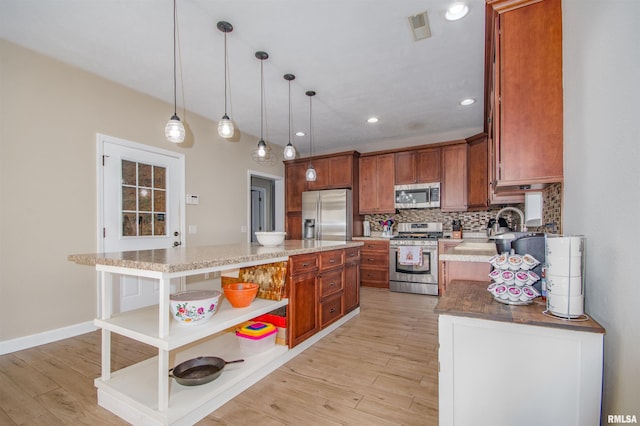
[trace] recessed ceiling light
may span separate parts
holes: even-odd
[[[377,117],[371,117],[367,119],[367,122],[370,123],[377,123],[379,121]]]
[[[301,137],[301,136],[305,136],[306,134],[306,133],[302,131],[299,131],[295,133],[295,135]]]
[[[447,10],[445,17],[447,20],[452,21],[458,20],[466,16],[469,10],[468,6],[462,2],[455,2],[450,5]]]
[[[473,104],[477,101],[475,99],[471,98],[466,98],[468,99],[464,99],[458,103],[463,106],[468,106]]]

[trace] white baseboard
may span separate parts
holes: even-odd
[[[94,331],[97,329],[91,320],[86,322],[48,331],[31,335],[4,341],[0,341],[0,355],[6,354],[61,340]]]

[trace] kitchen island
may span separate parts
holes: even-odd
[[[571,321],[544,315],[545,303],[539,298],[529,305],[522,306],[508,305],[497,302],[487,290],[488,282],[454,281],[433,311],[439,315],[439,417],[441,425],[543,425],[595,425],[600,423],[603,362],[603,348],[604,328],[591,319],[584,321]]]
[[[100,313],[94,324],[102,329],[102,365],[101,376],[95,380],[100,405],[133,424],[193,424],[359,313],[359,307],[293,348],[280,345],[256,355],[242,356],[236,337],[227,329],[257,316],[288,305],[289,299],[275,300],[256,299],[249,308],[234,309],[224,300],[211,320],[198,326],[182,326],[171,320],[169,312],[169,297],[172,279],[178,279],[181,291],[186,285],[184,277],[288,260],[292,256],[346,249],[362,246],[362,242],[320,241],[309,240],[297,241],[288,240],[275,248],[246,243],[228,245],[189,247],[121,252],[69,255],[68,259],[79,264],[93,266],[100,274],[99,287]],[[127,275],[155,279],[159,288],[159,305],[121,313],[112,313],[112,274]],[[169,366],[201,355],[218,356],[226,360],[245,358],[245,363],[228,366],[218,379],[206,384],[194,387],[178,385],[169,379]],[[158,356],[115,372],[111,372],[111,335],[112,331],[158,348]]]

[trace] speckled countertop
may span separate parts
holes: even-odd
[[[274,247],[264,247],[256,243],[244,243],[225,245],[201,246],[105,253],[79,254],[68,255],[68,260],[84,265],[94,266],[101,265],[170,273],[187,271],[253,262],[292,256],[302,254],[361,246],[364,242],[354,241],[285,240],[284,244]]]
[[[439,260],[450,261],[481,262],[486,262],[497,253],[495,243],[485,238],[464,238],[457,246],[449,249],[444,252],[439,254]]]

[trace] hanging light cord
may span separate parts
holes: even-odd
[[[225,115],[227,115],[227,73],[228,65],[227,44],[227,32],[225,32],[224,35],[224,75],[225,85],[224,89]]]
[[[291,138],[292,118],[292,114],[291,95],[291,80],[288,81],[289,85],[289,129],[288,133],[289,143],[291,143]]]
[[[176,19],[177,11],[176,0],[174,0],[173,26],[173,63],[174,85],[174,115],[177,115],[177,92],[176,85],[177,87],[176,68]]]
[[[261,59],[261,91],[260,100],[261,120],[261,135],[260,140],[263,140],[263,117],[264,103],[263,99],[264,89],[264,82],[263,67],[264,59]]]
[[[312,104],[312,96],[309,96],[310,108],[310,124],[309,128],[310,136],[309,141],[310,139],[310,157],[312,156],[312,152],[313,132],[313,123]],[[311,164],[311,157],[309,163]]]

